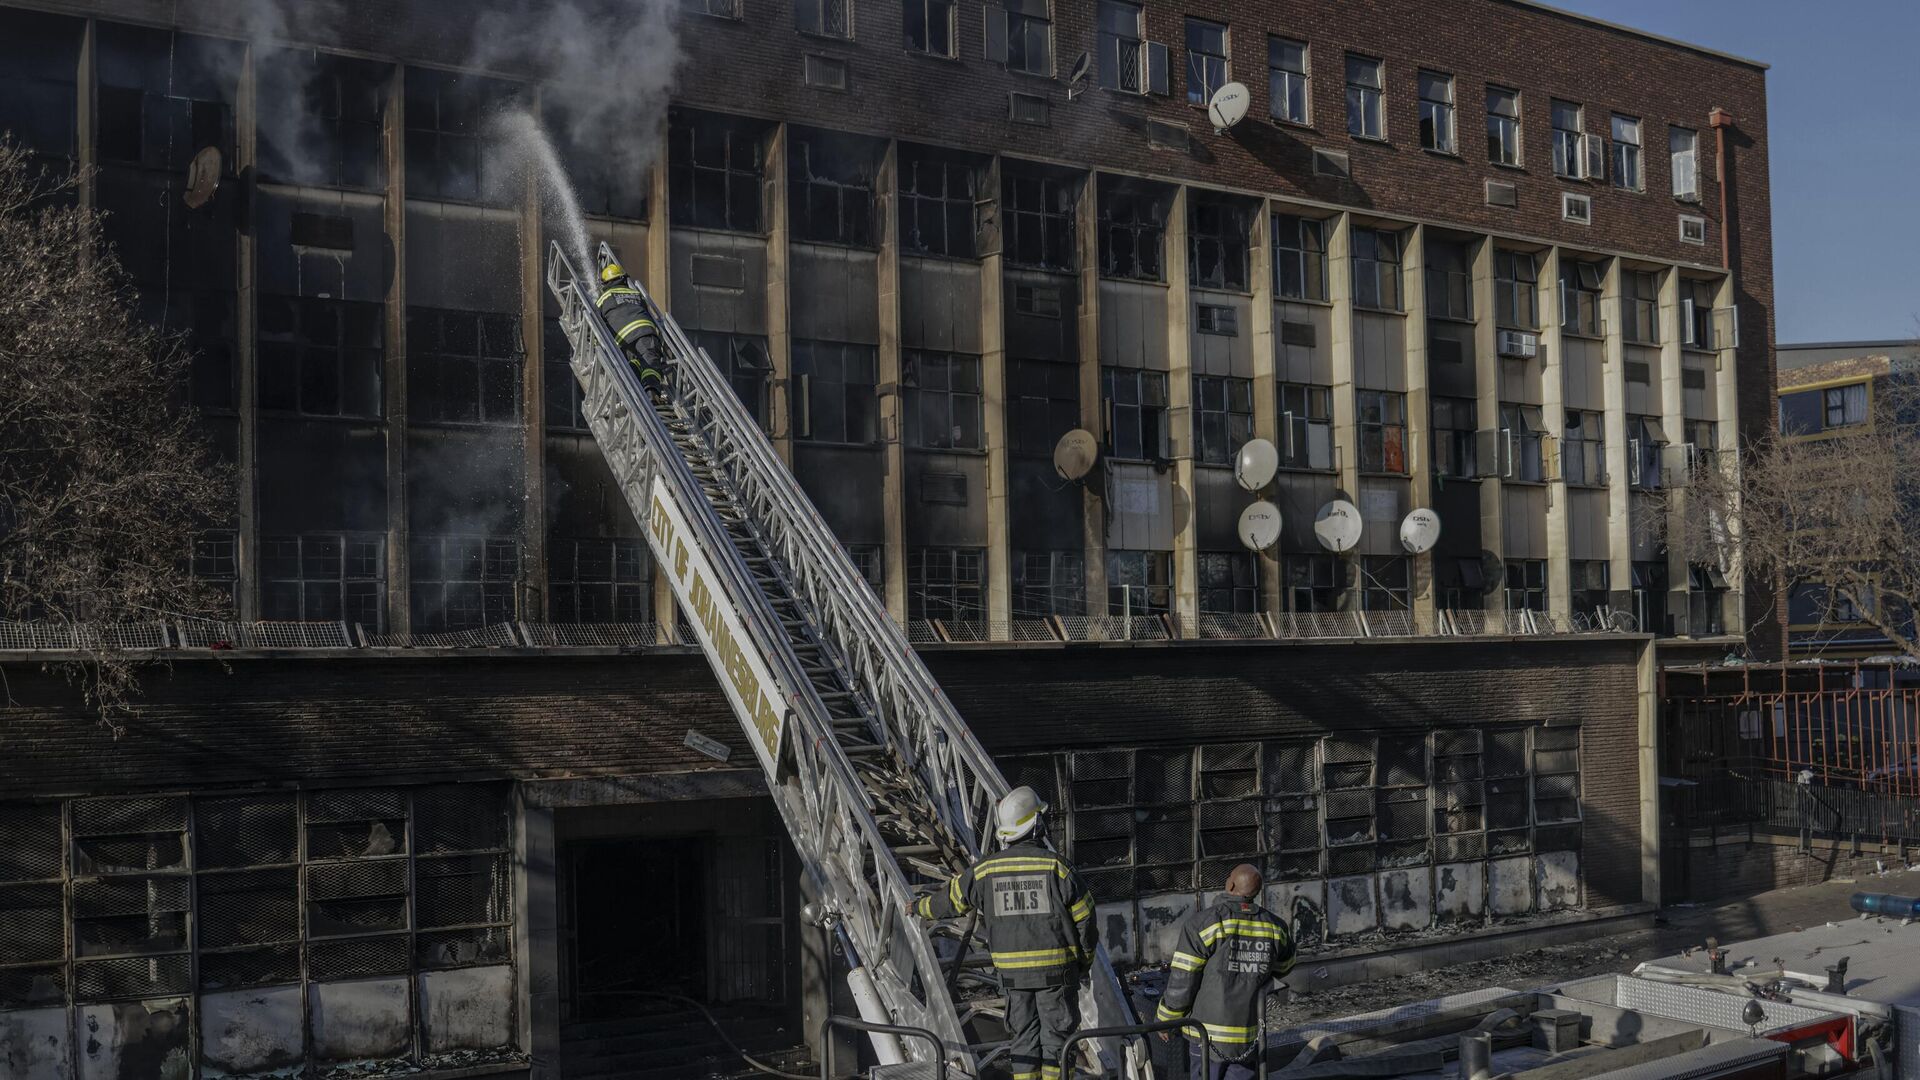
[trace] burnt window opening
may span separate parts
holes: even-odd
[[[572,348],[556,317],[543,318],[543,365],[545,425],[548,431],[590,431],[585,409],[584,391],[569,364]]]
[[[986,58],[991,62],[1004,63],[1009,70],[1048,77],[1053,76],[1051,0],[1004,0],[999,11],[990,5],[986,9]]]
[[[869,248],[876,247],[874,187],[875,166],[871,147],[863,141],[812,134],[795,137],[789,145],[789,215],[795,240]]]
[[[1411,610],[1410,559],[1404,556],[1366,556],[1361,560],[1362,586],[1362,609],[1366,611],[1391,612]]]
[[[670,114],[668,158],[671,220],[672,225],[759,234],[763,229],[762,183],[764,178],[763,133],[759,126],[743,120],[676,110]]]
[[[310,416],[380,419],[384,414],[383,373],[385,318],[381,304],[262,295],[258,307],[258,396],[261,409],[290,411]]]
[[[1258,613],[1260,609],[1259,555],[1249,551],[1233,552],[1198,552],[1199,611],[1203,614],[1225,615]]]
[[[1625,322],[1624,335],[1629,343],[1655,345],[1660,344],[1659,318],[1659,275],[1655,272],[1630,270],[1623,273],[1623,314]]]
[[[641,623],[654,621],[650,558],[645,542],[638,539],[582,539],[552,538],[548,546],[548,620],[557,623]]]
[[[1363,390],[1356,393],[1358,414],[1359,466],[1362,473],[1404,475],[1408,470],[1406,450],[1406,395],[1392,392]]]
[[[376,191],[387,186],[383,150],[383,128],[392,69],[389,65],[302,49],[284,49],[263,56],[257,67],[259,74],[257,137],[260,174],[267,180],[301,185]]]
[[[549,93],[542,98],[543,121],[572,184],[582,212],[591,216],[638,221],[647,221],[649,186],[644,159],[652,151],[644,145],[650,134],[614,133],[615,145],[607,147],[608,131],[572,110],[560,95]]]
[[[1011,560],[1013,573],[1012,590],[1013,617],[1031,619],[1053,616],[1074,617],[1084,616],[1086,612],[1085,562],[1082,552],[1070,550],[1031,552],[1014,552]]]
[[[1327,265],[1324,221],[1286,214],[1276,214],[1271,217],[1275,255],[1275,292],[1280,298],[1319,301],[1327,300]]]
[[[1172,553],[1160,551],[1119,551],[1108,552],[1107,567],[1108,616],[1139,618],[1171,614]]]
[[[1234,201],[1195,196],[1192,200],[1189,216],[1190,285],[1243,292],[1249,289],[1249,235],[1251,215],[1248,208]]]
[[[797,439],[811,442],[869,446],[879,441],[878,359],[875,345],[797,340],[792,343],[792,375],[795,392],[793,410]]]
[[[1106,420],[1105,443],[1107,454],[1115,459],[1134,461],[1164,461],[1170,458],[1169,433],[1169,411],[1166,373],[1108,366],[1102,368],[1102,395]]]
[[[1238,449],[1253,438],[1253,383],[1251,379],[1211,376],[1194,376],[1193,435],[1195,458],[1203,464],[1230,465]]]
[[[96,143],[102,162],[182,173],[201,150],[211,148],[219,151],[222,177],[234,177],[236,144],[233,107],[244,48],[243,44],[102,22],[97,29]]]
[[[953,58],[957,57],[956,15],[958,6],[957,0],[903,0],[903,19],[906,47],[911,51],[934,56]]]
[[[884,599],[885,579],[885,559],[883,546],[875,544],[852,544],[845,547],[846,552],[862,579],[880,596]]]
[[[515,589],[519,560],[519,542],[509,536],[416,536],[409,544],[410,607],[414,632],[435,632],[465,630],[510,621],[515,617]]]
[[[976,256],[976,223],[977,173],[971,162],[930,151],[902,146],[899,161],[899,239],[904,252],[972,259]]]
[[[236,334],[235,297],[231,292],[182,289],[177,290],[149,289],[140,293],[137,304],[140,318],[181,342],[190,355],[178,399],[209,415],[232,415],[237,409],[238,381],[234,363]]]
[[[1009,452],[1022,456],[1050,457],[1060,437],[1079,426],[1079,371],[1076,363],[1017,359],[1008,364],[1007,383]]]
[[[1472,479],[1478,476],[1477,449],[1478,444],[1477,403],[1474,399],[1440,396],[1431,397],[1433,459],[1435,476],[1443,478]]]
[[[408,418],[414,422],[501,425],[518,421],[521,409],[520,369],[525,354],[520,341],[518,316],[413,307],[407,311]]]
[[[1347,587],[1345,564],[1336,554],[1287,554],[1284,561],[1286,577],[1288,610],[1298,613],[1332,612],[1339,610],[1341,598]]]
[[[371,632],[385,631],[386,595],[386,551],[384,535],[376,533],[311,533],[294,536],[269,536],[261,539],[261,618],[272,621],[338,621],[361,625]]]
[[[191,576],[216,594],[224,598],[230,611],[237,611],[239,599],[238,551],[239,547],[237,530],[206,530],[194,537],[191,549],[190,568]]]
[[[1157,282],[1164,281],[1164,246],[1167,211],[1170,200],[1164,191],[1113,183],[1101,192],[1099,205],[1101,273],[1108,278]]]
[[[1511,559],[1506,562],[1506,585],[1504,599],[1507,610],[1547,611],[1547,580],[1545,560]]]
[[[405,76],[406,158],[406,191],[409,199],[434,199],[507,205],[517,201],[519,193],[505,174],[495,175],[502,165],[489,151],[486,128],[492,114],[520,99],[521,87],[501,80],[409,67]]]
[[[986,551],[980,548],[911,548],[907,553],[908,618],[916,620],[936,620],[959,623],[981,623],[985,622]]]
[[[0,129],[29,151],[48,159],[73,160],[78,154],[78,65],[84,24],[80,20],[10,9],[0,12]]]
[[[977,450],[983,448],[983,403],[980,356],[908,350],[903,355],[904,424],[906,445],[912,448]]]
[[[1003,181],[1003,216],[1005,232],[1004,254],[1011,264],[1034,268],[1071,271],[1076,268],[1075,205],[1077,194],[1077,183],[1061,177],[1023,174],[1009,171]]]
[[[1329,471],[1334,468],[1331,407],[1332,391],[1328,386],[1283,383],[1278,385],[1281,465],[1286,468]]]
[[[705,352],[726,378],[736,395],[763,430],[768,429],[771,414],[769,400],[772,370],[767,341],[764,336],[705,331],[687,331],[688,340]]]
[[[1609,585],[1609,564],[1603,560],[1575,560],[1570,563],[1571,611],[1596,621],[1589,625],[1605,625],[1597,622],[1611,605]]]
[[[1402,291],[1402,236],[1396,232],[1356,228],[1351,231],[1352,267],[1355,306],[1369,309],[1398,312],[1403,310]]]

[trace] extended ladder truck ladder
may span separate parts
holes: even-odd
[[[1005,1053],[1004,1045],[974,1043],[969,1033],[979,1018],[1004,1016],[1004,1000],[980,959],[947,947],[953,971],[944,970],[932,927],[905,913],[915,879],[929,885],[961,870],[983,852],[995,805],[1009,787],[710,358],[648,297],[663,342],[666,391],[657,406],[594,304],[595,288],[554,244],[546,279],[558,302],[591,430],[768,777],[770,791],[849,962],[848,982],[865,1021],[930,1029],[956,1076],[974,1076]],[[1132,1012],[1103,947],[1081,998],[1083,1028],[1132,1024]],[[922,1041],[874,1033],[875,1077],[920,1075],[932,1052]],[[1103,1074],[1145,1078],[1144,1046],[1108,1039],[1096,1045]]]

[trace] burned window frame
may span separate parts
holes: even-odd
[[[1361,610],[1372,612],[1403,612],[1412,610],[1412,560],[1407,555],[1362,555],[1359,568],[1361,576]]]
[[[404,111],[405,189],[408,199],[502,206],[516,205],[521,194],[507,176],[493,176],[490,167],[506,167],[490,154],[486,116],[521,99],[525,88],[516,83],[472,74],[407,65],[403,77]],[[470,185],[458,181],[469,169],[473,180]],[[431,108],[426,107],[427,94],[431,93]]]
[[[898,237],[902,254],[972,260],[977,258],[977,212],[980,171],[973,162],[959,156],[902,144],[898,157]],[[938,231],[927,228],[928,221],[939,221]],[[933,191],[929,181],[937,177],[938,189]]]
[[[987,554],[985,548],[921,546],[908,549],[906,562],[908,614],[909,619],[962,623],[984,623],[986,618]]]
[[[1338,555],[1322,552],[1302,553],[1288,552],[1283,557],[1286,610],[1295,613],[1336,612],[1348,587],[1344,563]]]
[[[771,429],[771,394],[773,370],[767,337],[760,335],[689,329],[685,331],[690,342],[704,351],[726,379],[745,408],[764,431]]]
[[[875,197],[877,166],[871,147],[856,139],[805,132],[790,137],[787,148],[789,228],[793,241],[875,250],[879,243],[879,208]]]
[[[1403,275],[1404,269],[1404,236],[1394,229],[1357,228],[1350,229],[1353,288],[1353,306],[1359,309],[1395,313],[1404,313]]]
[[[1103,365],[1101,369],[1103,416],[1103,444],[1109,457],[1127,461],[1163,461],[1170,459],[1170,404],[1168,394],[1168,373],[1159,371]],[[1125,396],[1128,400],[1122,400],[1121,390],[1131,390]],[[1130,437],[1121,440],[1121,432],[1130,432]]]
[[[1474,295],[1471,252],[1466,241],[1435,239],[1427,242],[1423,275],[1428,318],[1470,322],[1474,319]]]
[[[1474,479],[1478,477],[1478,449],[1477,400],[1473,398],[1435,395],[1430,398],[1433,469],[1435,476],[1450,479]]]
[[[1251,241],[1250,236],[1252,209],[1239,200],[1225,196],[1208,196],[1196,192],[1189,196],[1188,226],[1189,254],[1189,284],[1195,287],[1245,293],[1250,290]]]
[[[1252,551],[1203,551],[1197,552],[1198,611],[1203,615],[1256,614],[1262,610],[1260,556]]]
[[[437,534],[420,533],[410,537],[408,548],[409,609],[414,633],[471,630],[516,618],[520,555],[519,538],[505,535]],[[458,610],[477,612],[477,619],[454,619],[456,593],[470,590],[477,604],[461,604]],[[476,573],[449,575],[448,567],[471,569]],[[429,575],[428,570],[437,567],[441,572]],[[456,551],[454,544],[473,551]]]
[[[1173,611],[1172,591],[1173,587],[1172,553],[1168,551],[1112,549],[1108,551],[1106,560],[1107,594],[1106,614],[1110,617],[1152,618],[1171,615]],[[1134,581],[1123,580],[1129,577],[1138,579]]]
[[[795,418],[793,436],[795,440],[815,444],[871,446],[881,439],[878,347],[868,344],[796,339],[791,344],[790,376],[795,396],[791,407]],[[838,424],[826,423],[835,417],[834,403],[838,405]],[[858,365],[860,369],[849,376],[850,365]]]
[[[1102,278],[1160,283],[1165,281],[1165,237],[1171,200],[1166,191],[1153,187],[1115,183],[1099,194],[1099,249]],[[1121,250],[1121,238],[1126,240],[1124,256]]]
[[[1275,267],[1274,293],[1278,298],[1321,303],[1328,302],[1328,261],[1324,220],[1293,214],[1275,213],[1271,215]],[[1289,269],[1296,286],[1289,288]]]
[[[1609,482],[1607,463],[1604,415],[1597,411],[1566,409],[1564,413],[1562,444],[1559,454],[1563,481],[1571,486],[1605,488]]]
[[[1009,265],[1034,269],[1070,272],[1077,268],[1077,208],[1079,179],[1007,169],[1003,174],[1002,193],[1006,235],[1003,252]]]
[[[407,307],[407,387],[408,423],[419,425],[502,427],[519,423],[523,410],[522,370],[525,358],[518,314],[411,306]],[[442,393],[470,378],[474,389],[471,412],[461,407],[465,399]],[[467,321],[472,320],[472,349],[464,348]]]
[[[1079,366],[1071,361],[1017,358],[1009,360],[1007,372],[1007,441],[1009,454],[1027,457],[1051,457],[1060,437],[1080,425]],[[1029,430],[1035,423],[1040,428],[1038,436]],[[1063,384],[1068,393],[1059,391]]]
[[[387,581],[386,534],[360,531],[324,532],[263,536],[260,541],[260,618],[271,621],[338,621],[377,632],[386,631]],[[330,589],[333,602],[325,602]]]
[[[262,181],[368,192],[384,191],[388,184],[384,137],[393,69],[390,64],[304,48],[277,49],[256,61],[259,171]],[[275,136],[284,131],[299,135],[303,146],[296,152],[280,153]],[[297,110],[292,117],[273,106],[276,92],[299,97],[281,109]],[[323,165],[318,171],[297,169],[296,160]],[[297,123],[274,123],[296,117]]]
[[[1356,390],[1355,398],[1359,472],[1368,475],[1407,475],[1410,467],[1407,441],[1408,423],[1406,393],[1376,390]]]
[[[1254,384],[1252,379],[1227,376],[1194,375],[1191,411],[1193,455],[1197,463],[1220,466],[1231,465],[1239,448],[1253,438],[1254,410]]]
[[[193,538],[187,560],[189,573],[194,580],[206,583],[227,597],[231,612],[239,609],[241,583],[239,568],[239,532],[234,529],[209,529],[200,531]]]
[[[1014,618],[1078,617],[1086,615],[1086,577],[1084,552],[1075,549],[1032,551],[1017,550],[1012,553],[1012,614]]]
[[[547,617],[550,622],[579,624],[648,623],[653,622],[652,558],[645,539],[623,537],[603,538],[550,537],[547,546]]]
[[[670,111],[668,138],[669,220],[674,228],[691,228],[764,235],[766,210],[764,205],[765,159],[764,131],[748,120],[676,109]],[[710,157],[716,140],[719,160]],[[707,202],[717,193],[718,206]]]
[[[1332,387],[1326,384],[1277,383],[1278,421],[1282,429],[1279,448],[1282,468],[1318,472],[1331,472],[1337,468],[1337,456],[1332,433]],[[1325,464],[1313,465],[1316,444],[1325,446]]]
[[[257,299],[256,332],[257,405],[261,410],[291,413],[306,417],[382,420],[385,416],[386,318],[383,303],[263,294]],[[329,408],[318,375],[331,372],[332,404]],[[350,390],[357,378],[360,382],[357,408]],[[276,374],[276,363],[290,366]]]
[[[1548,593],[1547,560],[1510,558],[1505,561],[1506,578],[1503,593],[1503,604],[1508,611],[1526,610],[1541,613],[1548,612]]]
[[[921,349],[902,350],[901,373],[903,440],[907,448],[976,451],[985,449],[983,364],[980,355]],[[944,426],[931,425],[928,420],[944,416],[947,422]]]
[[[83,19],[10,8],[0,14],[0,28],[9,29],[0,48],[0,102],[6,102],[13,120],[0,118],[0,129],[10,130],[12,139],[31,153],[50,172],[78,159],[80,151],[79,88],[78,75],[85,31]]]

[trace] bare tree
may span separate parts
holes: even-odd
[[[1773,581],[1783,598],[1802,584],[1824,590],[1828,618],[1841,617],[1881,631],[1902,652],[1920,659],[1913,614],[1920,590],[1920,388],[1913,373],[1890,368],[1872,380],[1864,424],[1830,429],[1812,437],[1784,436],[1775,432],[1749,446],[1737,478],[1729,464],[1699,463],[1689,470],[1686,483],[1664,494],[1665,509],[1672,510],[1670,543],[1680,544],[1689,564],[1728,567],[1731,553],[1737,549],[1753,579]]]
[[[195,535],[230,514],[232,481],[182,401],[189,356],[182,343],[138,321],[133,290],[102,239],[100,214],[77,204],[74,178],[48,180],[38,163],[19,146],[0,138],[0,619],[95,625],[157,619],[163,612],[210,613],[226,601],[191,574],[190,557]],[[82,659],[66,666],[104,717],[127,706],[134,686],[135,662],[103,642],[84,635]]]

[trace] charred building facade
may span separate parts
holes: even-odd
[[[243,480],[233,519],[197,543],[195,572],[232,584],[236,623],[160,625],[149,644],[177,661],[118,760],[28,650],[0,656],[18,696],[1,747],[0,855],[0,1039],[43,1048],[23,1076],[139,1076],[148,1052],[211,1076],[374,1061],[592,1076],[577,1048],[636,1002],[615,898],[645,882],[607,865],[677,868],[647,908],[695,998],[792,1009],[823,960],[798,922],[789,856],[710,683],[676,641],[674,605],[589,433],[541,266],[560,226],[491,118],[519,106],[553,133],[589,221],[728,374],[850,553],[1009,771],[1052,795],[1058,835],[1090,873],[1119,956],[1159,960],[1158,933],[1235,861],[1265,859],[1279,906],[1303,914],[1328,949],[1385,931],[1658,902],[1652,642],[1633,630],[1725,651],[1748,624],[1739,574],[1688,566],[1654,520],[1655,491],[1773,422],[1765,70],[1758,64],[1514,0],[1324,6],[1219,0],[1179,7],[1112,0],[708,0],[648,7],[671,78],[608,77],[584,98],[581,74],[513,55],[488,4],[339,0],[264,19],[255,4],[49,0],[0,6],[0,124],[54,165],[79,164],[149,317],[188,334],[197,351],[189,395]],[[1279,448],[1280,542],[1258,554],[1240,544],[1234,455],[1255,436]],[[1336,556],[1314,538],[1316,513],[1345,498],[1365,521],[1357,549]],[[1052,455],[1072,429],[1093,433],[1101,462],[1081,483],[1062,480]],[[1222,135],[1203,107],[1228,80],[1250,87],[1252,115]],[[1416,507],[1440,514],[1438,545],[1409,555],[1398,528]],[[524,36],[592,22],[552,4]],[[241,645],[230,668],[206,659],[211,641]]]

